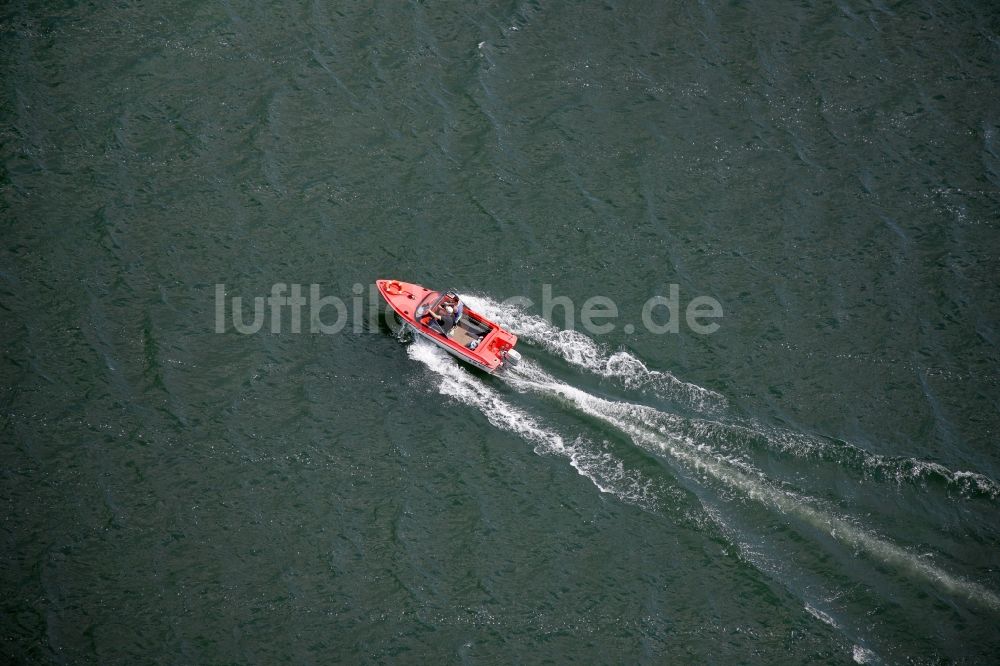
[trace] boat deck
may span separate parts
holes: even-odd
[[[468,348],[471,343],[480,339],[480,336],[474,335],[460,324],[452,327],[448,334],[448,337],[464,347]]]

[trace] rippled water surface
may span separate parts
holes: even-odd
[[[614,663],[989,663],[1000,650],[1000,137],[1000,10],[991,2],[330,3],[316,2],[7,3],[1,10],[0,199],[0,441],[3,499],[0,647],[7,661],[77,663],[579,662]],[[401,343],[385,322],[354,319],[336,334],[292,333],[290,310],[252,335],[216,331],[216,284],[246,312],[277,283],[313,285],[366,313],[376,277],[456,288],[478,310],[520,334],[521,365],[499,378],[468,369],[424,342]],[[643,304],[677,285],[681,307],[703,294],[722,304],[718,332],[653,334],[639,322]],[[545,290],[581,305],[593,295],[608,296],[620,311],[612,331],[600,334],[541,316]]]

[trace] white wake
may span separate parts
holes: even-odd
[[[461,366],[446,353],[430,343],[417,339],[406,348],[410,357],[421,362],[439,377],[438,389],[441,394],[478,409],[494,427],[516,434],[533,445],[537,454],[551,453],[566,457],[579,474],[589,479],[601,492],[608,493],[625,502],[655,511],[658,497],[651,487],[651,481],[632,471],[625,469],[623,464],[607,451],[603,451],[582,436],[567,443],[563,436],[551,429],[539,424],[533,417],[506,401],[494,390]]]
[[[569,363],[581,367],[602,377],[616,380],[629,389],[649,389],[664,399],[672,400],[701,411],[713,411],[724,407],[727,401],[721,394],[679,379],[669,372],[650,369],[639,359],[625,351],[610,352],[591,338],[577,331],[560,329],[541,317],[529,314],[516,306],[500,303],[488,297],[479,295],[462,295],[463,299],[471,308],[526,340],[560,356]]]
[[[1000,610],[1000,596],[979,584],[949,573],[915,554],[857,525],[847,518],[817,508],[810,498],[776,486],[761,473],[744,462],[728,459],[710,447],[670,427],[671,419],[654,408],[600,398],[555,379],[528,361],[504,378],[516,389],[552,396],[588,415],[609,424],[625,434],[640,447],[665,454],[695,474],[707,474],[718,481],[773,510],[789,515],[793,515],[857,551],[863,551],[875,559],[926,579],[952,594],[960,595],[996,610]]]

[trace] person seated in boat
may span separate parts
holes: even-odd
[[[464,312],[464,304],[459,299],[457,295],[452,294],[446,303],[446,308],[450,307],[454,322],[454,324],[458,324]]]
[[[443,334],[447,335],[457,322],[457,319],[454,306],[445,302],[439,309],[431,310],[429,314],[433,317],[437,326]]]
[[[440,328],[441,332],[447,335],[451,330],[460,320],[464,311],[464,307],[456,295],[449,293],[443,298],[440,306],[429,312]]]

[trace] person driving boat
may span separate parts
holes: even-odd
[[[441,332],[447,335],[458,322],[461,318],[464,308],[457,295],[452,292],[448,292],[441,300],[437,307],[432,308],[428,312],[434,319],[440,328]]]

